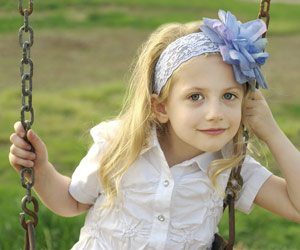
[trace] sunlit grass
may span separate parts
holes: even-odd
[[[243,22],[257,17],[260,4],[253,2],[229,0],[225,1],[191,1],[187,2],[182,0],[174,1],[166,0],[168,1],[120,1],[90,1],[87,3],[83,1],[61,1],[53,0],[51,1],[39,1],[34,3],[34,14],[30,18],[32,25],[37,29],[53,28],[66,29],[89,28],[103,26],[112,27],[132,27],[140,29],[152,29],[166,22],[185,22],[202,19],[202,17],[217,17],[217,10],[222,9],[229,10],[236,14]],[[296,5],[272,3],[271,10],[271,23],[269,33],[274,35],[285,34],[300,34],[299,21],[299,17],[300,5]],[[3,8],[0,17],[0,32],[10,32],[14,31],[22,19],[18,13],[15,5],[11,2],[0,0],[0,4]]]
[[[89,128],[104,119],[112,117],[120,108],[125,89],[121,83],[111,83],[106,85],[92,86],[80,86],[59,91],[36,91],[34,101],[37,115],[36,124],[34,128],[44,140],[48,146],[50,159],[59,171],[65,174],[70,175],[92,142],[88,132]],[[298,225],[270,214],[261,209],[257,208],[248,216],[237,212],[237,238],[244,247],[248,246],[252,249],[284,249],[285,245],[290,247],[286,249],[296,249],[300,242],[297,236],[300,230]],[[15,173],[7,163],[7,149],[9,144],[3,136],[1,147],[0,158],[2,164],[0,168],[1,176],[0,200],[1,208],[5,213],[0,214],[0,221],[5,221],[1,229],[0,242],[1,249],[11,249],[12,243],[15,249],[22,244],[24,238],[20,236],[23,232],[18,222],[18,214],[20,210],[20,200],[24,192]],[[84,217],[64,219],[53,214],[41,204],[40,221],[37,230],[37,238],[39,249],[68,249],[76,242]],[[19,98],[16,89],[7,89],[0,94],[0,104],[5,104],[4,120],[3,129],[11,130],[11,125],[19,116],[14,108],[18,104]],[[290,105],[280,115],[280,123],[292,136],[299,132],[300,118],[292,119],[299,111],[297,105]],[[228,218],[226,213],[220,225],[220,230],[224,236],[228,235]],[[280,106],[274,106],[273,109],[281,111]],[[296,143],[300,144],[298,136]]]
[[[36,40],[32,49],[35,67],[33,99],[36,117],[33,129],[41,136],[48,146],[50,160],[60,172],[70,176],[92,142],[88,130],[101,121],[111,118],[119,112],[124,95],[127,80],[124,76],[138,46],[156,26],[167,21],[179,21],[183,22],[201,18],[205,16],[216,16],[216,9],[221,8],[231,10],[245,21],[257,15],[257,4],[238,1],[188,1],[171,0],[161,1],[118,0],[114,1],[90,0],[88,4],[81,0],[70,0],[64,1],[52,0],[50,1],[35,1],[35,9],[30,21],[35,28]],[[0,51],[1,55],[0,70],[1,77],[0,86],[0,205],[1,209],[0,220],[0,249],[22,249],[24,231],[19,224],[20,201],[25,192],[21,187],[19,178],[9,165],[7,156],[10,144],[9,135],[13,130],[12,124],[19,119],[20,95],[18,64],[21,54],[17,41],[17,30],[23,20],[16,12],[16,4],[11,1],[0,0],[0,30],[1,34]],[[299,5],[273,4],[270,31],[271,38],[267,50],[271,52],[271,60],[265,67],[270,87],[270,105],[276,120],[295,145],[300,146],[300,112],[299,85],[295,83],[299,77],[299,16]],[[246,249],[298,249],[300,244],[298,236],[300,232],[299,225],[285,220],[271,214],[260,208],[256,208],[249,216],[238,212],[236,216],[236,240]],[[66,219],[55,215],[40,203],[40,219],[37,231],[38,249],[68,249],[77,241],[84,216]],[[270,169],[276,173],[281,174],[266,147],[262,149],[262,154],[266,154]],[[220,226],[220,230],[224,236],[228,235],[227,211]],[[276,35],[285,34],[284,38]]]

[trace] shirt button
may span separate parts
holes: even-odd
[[[163,184],[166,188],[169,184],[169,181],[167,180],[165,180]]]
[[[164,221],[165,219],[166,218],[162,215],[160,215],[157,217],[159,221]]]

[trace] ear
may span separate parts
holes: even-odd
[[[156,94],[152,94],[151,97],[152,110],[155,115],[155,116],[160,123],[167,123],[169,119],[166,110],[166,104],[158,101],[158,95]]]

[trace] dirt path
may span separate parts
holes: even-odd
[[[44,31],[37,31],[35,37],[34,44],[31,50],[31,54],[34,64],[34,83],[37,88],[43,88],[65,86],[74,86],[82,84],[98,84],[104,82],[108,82],[116,79],[122,80],[134,56],[136,50],[140,43],[146,38],[147,32],[143,31],[138,31],[130,28],[118,29],[102,28],[104,27],[90,30]],[[19,84],[19,62],[21,58],[21,50],[17,41],[17,35],[13,34],[1,34],[0,45],[0,76],[1,74],[0,86],[15,85]]]
[[[88,30],[48,31],[40,31],[36,33],[35,43],[32,49],[32,56],[34,63],[34,82],[35,88],[45,88],[72,87],[80,85],[93,85],[116,81],[127,83],[128,73],[130,65],[140,44],[147,38],[149,32],[129,28],[119,29],[102,28]],[[267,50],[270,54],[270,58],[262,69],[270,86],[270,94],[281,99],[297,100],[297,93],[300,93],[299,75],[300,61],[300,52],[299,47],[300,35],[279,37],[281,36],[270,37]],[[2,35],[0,42],[0,73],[1,77],[0,84],[0,88],[7,86],[19,86],[20,79],[19,74],[19,63],[21,56],[21,52],[17,42],[17,37],[13,34]]]

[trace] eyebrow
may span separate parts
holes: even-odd
[[[195,90],[207,92],[209,90],[205,88],[193,87],[189,87],[191,88],[184,88],[183,90],[184,92],[193,91]],[[240,88],[236,87],[231,87],[223,89],[225,91],[234,90],[238,90],[236,91],[242,92],[242,90]]]

